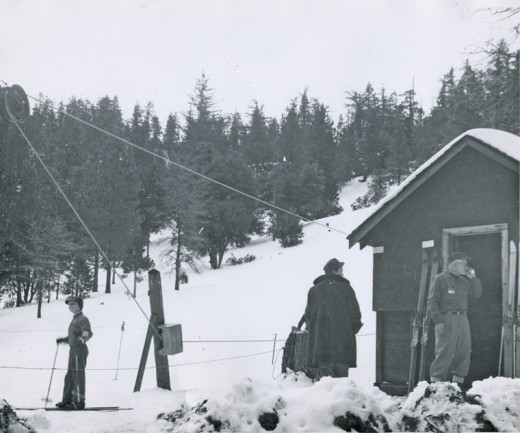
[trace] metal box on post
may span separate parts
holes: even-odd
[[[162,332],[163,347],[160,351],[160,354],[165,355],[174,355],[183,352],[183,348],[182,329],[181,324],[165,324],[159,326]]]

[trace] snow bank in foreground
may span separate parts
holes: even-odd
[[[301,374],[290,374],[277,381],[276,386],[266,386],[247,379],[234,386],[225,398],[219,401],[206,400],[191,408],[184,407],[174,412],[159,415],[156,432],[177,432],[181,433],[202,432],[313,432],[350,431],[367,432],[414,431],[452,432],[461,431],[519,431],[520,383],[518,379],[490,379],[477,383],[468,395],[464,395],[456,385],[451,383],[438,383],[430,385],[422,381],[413,392],[406,397],[390,397],[376,388],[363,389],[350,379],[340,379],[324,378],[315,384]]]

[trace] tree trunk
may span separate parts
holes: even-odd
[[[106,270],[106,284],[105,293],[109,294],[110,292],[111,294],[111,269],[110,262],[107,262],[106,265],[107,269]]]
[[[59,297],[60,285],[60,279],[58,278],[56,289],[56,301]]]
[[[209,257],[210,265],[212,269],[218,269],[218,267],[217,254],[212,251],[209,252]]]
[[[114,261],[112,264],[112,284],[113,286],[116,282],[116,278],[115,280],[116,274],[116,264]]]
[[[30,287],[30,282],[26,281],[23,284],[23,300],[26,305],[28,303]]]
[[[98,292],[98,285],[99,265],[99,255],[96,251],[94,261],[94,270],[93,283],[93,287],[92,292]]]
[[[20,307],[23,303],[22,296],[22,285],[18,279],[17,277],[16,286],[16,307]]]
[[[181,235],[179,231],[177,238],[177,246],[175,262],[175,290],[179,290],[180,288],[180,283],[181,261]]]
[[[218,268],[220,269],[222,264],[223,258],[225,254],[228,244],[226,243],[218,253]]]
[[[37,295],[37,300],[38,304],[37,311],[37,317],[38,319],[42,317],[41,314],[42,308],[43,288],[43,284],[38,284]]]
[[[276,239],[275,235],[276,229],[276,224],[277,214],[276,209],[273,208],[272,219],[272,228],[271,226],[272,234],[272,241],[275,241]],[[276,193],[276,189],[274,185],[273,187],[273,205],[275,205]]]
[[[39,285],[42,283],[38,281],[37,282],[35,277],[33,277],[31,282],[30,285],[30,294],[29,303],[32,303],[34,296],[39,289]]]

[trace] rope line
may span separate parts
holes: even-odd
[[[252,354],[236,356],[203,361],[197,361],[175,364],[170,364],[169,367],[180,367],[226,361],[258,356],[268,354],[273,354],[272,350]],[[45,367],[30,367],[10,366],[0,365],[0,369],[25,370],[38,370],[42,371],[53,370],[67,371],[69,368],[61,368],[57,367],[53,368]],[[140,369],[137,367],[128,367],[124,368],[85,368],[84,371],[104,371],[127,370],[131,371]],[[277,353],[274,364],[275,366],[279,355],[284,349],[284,347],[275,350]],[[254,342],[259,341],[271,343],[274,340],[254,340],[246,342]],[[374,332],[369,334],[361,334],[357,336],[371,336],[376,334]],[[144,369],[153,369],[158,368],[155,366],[149,366]],[[276,340],[281,342],[287,340]],[[210,342],[220,342],[218,341],[207,341]],[[194,343],[199,341],[190,341]],[[239,341],[243,343],[247,341]],[[231,342],[230,340],[225,342]],[[71,370],[75,372],[75,369]]]
[[[211,360],[187,362],[187,363],[170,364],[168,367],[180,367],[203,364],[241,359],[263,355],[272,353],[272,351],[266,351],[245,355],[241,355],[233,357],[220,358]],[[53,368],[45,367],[31,367],[9,366],[0,366],[0,369],[27,370],[33,370],[44,371],[51,370],[68,371],[68,368],[63,368],[57,367]],[[83,369],[70,369],[72,371],[82,370],[87,371],[113,371],[118,370],[115,368],[87,368]],[[139,370],[139,367],[127,367],[117,369],[120,371],[124,370],[129,371]],[[162,367],[153,366],[149,366],[144,369],[156,369]],[[277,349],[278,352],[284,349]]]
[[[88,234],[103,257],[109,264],[111,262],[108,257],[76,209],[60,186],[55,178],[39,154],[21,128],[12,113],[8,109],[8,113],[15,125],[46,172],[52,181],[83,227]],[[161,335],[156,328],[137,300],[133,298],[132,293],[127,286],[124,280],[118,271],[114,269],[115,272],[125,288],[127,292],[132,298],[156,334],[161,338]]]
[[[231,340],[221,339],[216,340],[183,340],[183,343],[258,343],[272,343],[275,339],[235,339]],[[57,332],[63,331],[63,327],[59,329],[35,330],[14,330],[0,331],[0,333],[6,333],[4,334],[15,333]],[[111,326],[92,327],[93,330],[100,329],[112,328],[116,328],[120,329],[121,325],[109,325]],[[355,337],[371,336],[376,334],[374,333],[368,333],[366,334],[359,334]],[[276,342],[285,342],[287,339],[277,339]],[[134,326],[134,328],[143,329],[143,328]],[[125,327],[130,327],[129,325],[125,325]]]
[[[278,359],[279,354],[284,350],[284,346],[283,348],[278,350],[278,353],[277,353],[273,363],[272,374],[272,378],[273,380],[277,380],[283,373],[281,373],[277,376],[275,378],[275,374],[274,372],[277,365]]]
[[[66,112],[64,109],[58,108],[52,103],[49,103],[55,110],[71,118],[130,146],[140,150],[166,162],[168,167],[173,165],[201,178],[225,188],[263,204],[308,222],[339,233],[346,236],[349,234],[347,233],[328,225],[302,216],[283,208],[242,191],[224,183],[216,180],[171,160],[150,150],[129,141],[78,117]],[[44,102],[30,95],[27,96],[37,102],[42,103]]]

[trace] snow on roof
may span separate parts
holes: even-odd
[[[457,141],[465,135],[470,135],[482,141],[514,159],[520,162],[520,137],[511,133],[498,130],[480,128],[482,129],[474,129],[470,130],[453,140],[448,146]]]
[[[372,210],[365,219],[365,223],[369,219],[388,203],[397,196],[424,171],[438,160],[449,150],[459,142],[466,136],[470,136],[492,147],[514,159],[520,162],[520,137],[511,133],[499,130],[482,128],[469,130],[458,136],[440,150],[425,162],[409,176],[399,185],[390,190],[388,194],[376,205],[372,207]],[[363,225],[364,223],[354,230],[349,237]]]

